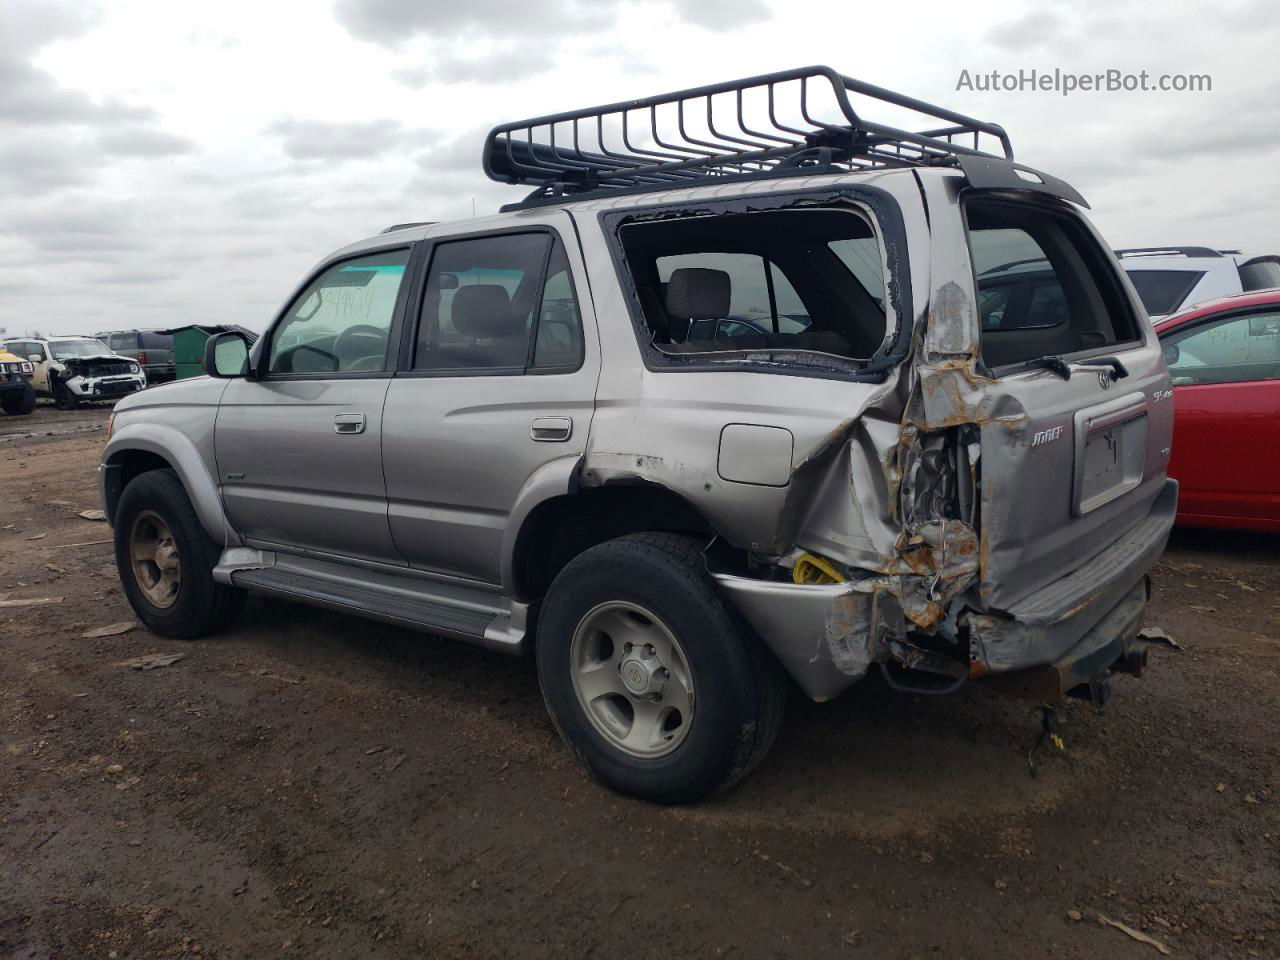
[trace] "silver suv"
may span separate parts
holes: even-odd
[[[252,349],[234,332],[208,341],[205,377],[154,388],[118,404],[100,475],[124,589],[143,622],[160,635],[196,638],[227,626],[250,588],[536,658],[545,704],[568,745],[597,778],[617,790],[665,802],[691,801],[746,774],[774,740],[789,685],[822,702],[876,670],[898,690],[944,693],[972,680],[1048,702],[1070,692],[1104,701],[1112,671],[1141,672],[1148,570],[1163,548],[1175,513],[1176,485],[1166,477],[1174,405],[1159,345],[1119,264],[1079,210],[1085,202],[1067,183],[1014,163],[1004,130],[816,67],[500,126],[489,135],[483,162],[490,177],[535,188],[498,215],[460,223],[403,225],[326,256],[304,280]],[[925,134],[870,123],[854,110],[853,98],[925,114]]]

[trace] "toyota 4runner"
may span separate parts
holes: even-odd
[[[497,215],[460,223],[401,225],[326,256],[302,282],[253,348],[235,332],[208,341],[205,377],[157,388],[118,404],[100,478],[124,590],[143,622],[160,635],[196,638],[227,626],[250,588],[534,657],[547,707],[564,740],[598,779],[622,791],[665,802],[691,801],[744,775],[775,738],[788,685],[821,702],[875,670],[901,691],[944,692],[970,681],[1050,702],[1069,692],[1104,701],[1112,671],[1142,672],[1148,575],[1174,520],[1177,486],[1166,478],[1173,412],[1169,375],[1141,304],[1068,183],[1016,163],[1002,128],[815,67],[497,126],[484,145],[488,176],[535,189]],[[861,105],[924,117],[922,133],[864,119]]]

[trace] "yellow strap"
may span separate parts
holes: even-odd
[[[795,561],[792,572],[793,582],[800,584],[824,584],[845,582],[845,577],[826,559],[810,553],[804,553]]]

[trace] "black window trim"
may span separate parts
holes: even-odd
[[[424,241],[409,303],[413,306],[407,313],[400,335],[398,359],[392,376],[407,379],[473,377],[501,377],[568,375],[581,371],[586,361],[586,339],[579,287],[575,277],[573,259],[568,255],[570,248],[563,231],[548,222],[426,237]],[[430,269],[437,247],[451,243],[541,232],[553,238],[545,250],[536,301],[537,307],[531,328],[525,366],[475,367],[448,369],[414,369],[417,339],[422,320],[422,312]],[[577,364],[543,367],[530,366],[541,313],[541,306],[550,260],[557,239],[564,248],[568,265],[568,276],[577,310],[579,330],[579,349]]]
[[[1099,243],[1094,243],[1100,249],[1088,251],[1090,257],[1098,255],[1097,266],[1112,287],[1117,302],[1126,313],[1137,335],[1134,339],[1122,340],[1107,345],[1061,354],[1065,360],[1084,360],[1139,348],[1146,344],[1149,321],[1145,325],[1134,308],[1134,304],[1125,283],[1117,274],[1124,271],[1118,259]],[[969,206],[973,202],[1012,207],[1023,210],[1036,209],[1047,215],[1069,222],[1091,239],[1097,240],[1085,221],[1065,202],[1049,198],[1029,197],[1012,198],[966,188],[960,194],[959,203],[966,243],[969,235]],[[978,315],[977,319],[979,341],[978,370],[999,379],[1037,369],[1037,357],[989,368],[983,361],[981,353],[981,319]],[[978,290],[978,276],[970,255],[970,270],[975,298]],[[1086,259],[1082,251],[1077,251],[1082,259]],[[1097,284],[1097,274],[1090,273]]]
[[[421,242],[402,242],[378,246],[332,258],[321,263],[293,291],[255,346],[256,351],[251,368],[254,373],[253,379],[263,382],[389,379],[394,375],[400,327],[403,323],[411,277],[415,271],[415,262],[421,255]],[[393,310],[383,369],[376,371],[338,371],[307,373],[291,373],[269,372],[271,346],[279,329],[301,297],[320,276],[337,266],[349,262],[401,250],[408,250],[404,273]]]

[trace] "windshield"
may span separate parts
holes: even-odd
[[[79,339],[55,340],[49,342],[49,349],[55,359],[61,360],[71,358],[110,355],[112,353],[102,341],[94,339]]]

